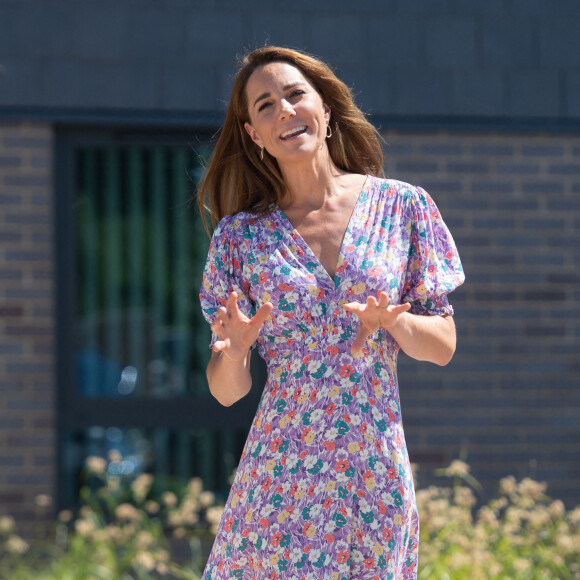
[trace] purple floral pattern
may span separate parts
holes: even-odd
[[[412,476],[403,432],[396,371],[398,344],[383,329],[370,336],[361,355],[354,357],[349,349],[358,327],[358,319],[341,306],[387,290],[391,303],[411,302],[413,314],[454,314],[446,295],[465,280],[454,242],[431,197],[422,189],[405,183],[368,176],[358,199],[344,237],[334,280],[328,274],[280,209],[262,218],[245,212],[223,218],[214,231],[200,295],[203,312],[209,322],[232,290],[238,291],[240,308],[250,317],[263,302],[272,301],[274,308],[256,344],[268,367],[268,380],[247,440],[203,579],[243,578],[248,579],[342,580],[347,579],[414,579],[417,573],[419,525]]]

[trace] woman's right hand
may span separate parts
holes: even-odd
[[[232,292],[227,299],[225,307],[220,307],[211,326],[212,331],[218,336],[218,340],[214,343],[213,351],[222,354],[233,361],[239,362],[247,357],[249,349],[257,339],[264,323],[273,309],[273,305],[269,302],[263,304],[251,319],[242,313],[237,303],[237,292]]]

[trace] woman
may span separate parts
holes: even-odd
[[[268,367],[268,380],[247,441],[203,578],[408,579],[417,577],[418,523],[412,476],[403,433],[395,363],[399,347],[412,357],[445,365],[455,352],[456,336],[447,293],[463,282],[463,272],[453,241],[429,195],[421,189],[398,181],[381,179],[383,160],[377,133],[354,104],[349,90],[325,64],[301,52],[268,46],[247,55],[235,82],[224,125],[200,193],[201,208],[207,204],[215,227],[200,295],[203,313],[211,324],[213,350],[207,373],[211,393],[224,405],[231,405],[251,390],[250,351],[255,342]]]

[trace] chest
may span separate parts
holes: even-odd
[[[352,204],[342,206],[332,207],[310,212],[305,215],[294,214],[290,212],[287,216],[302,239],[332,279],[336,271],[341,248],[353,211]]]

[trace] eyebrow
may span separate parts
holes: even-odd
[[[255,107],[259,101],[270,97],[272,93],[268,92],[265,92],[256,99],[253,105]],[[283,91],[289,90],[290,89],[296,86],[304,84],[302,81],[298,81],[293,83],[286,85],[283,87]]]

